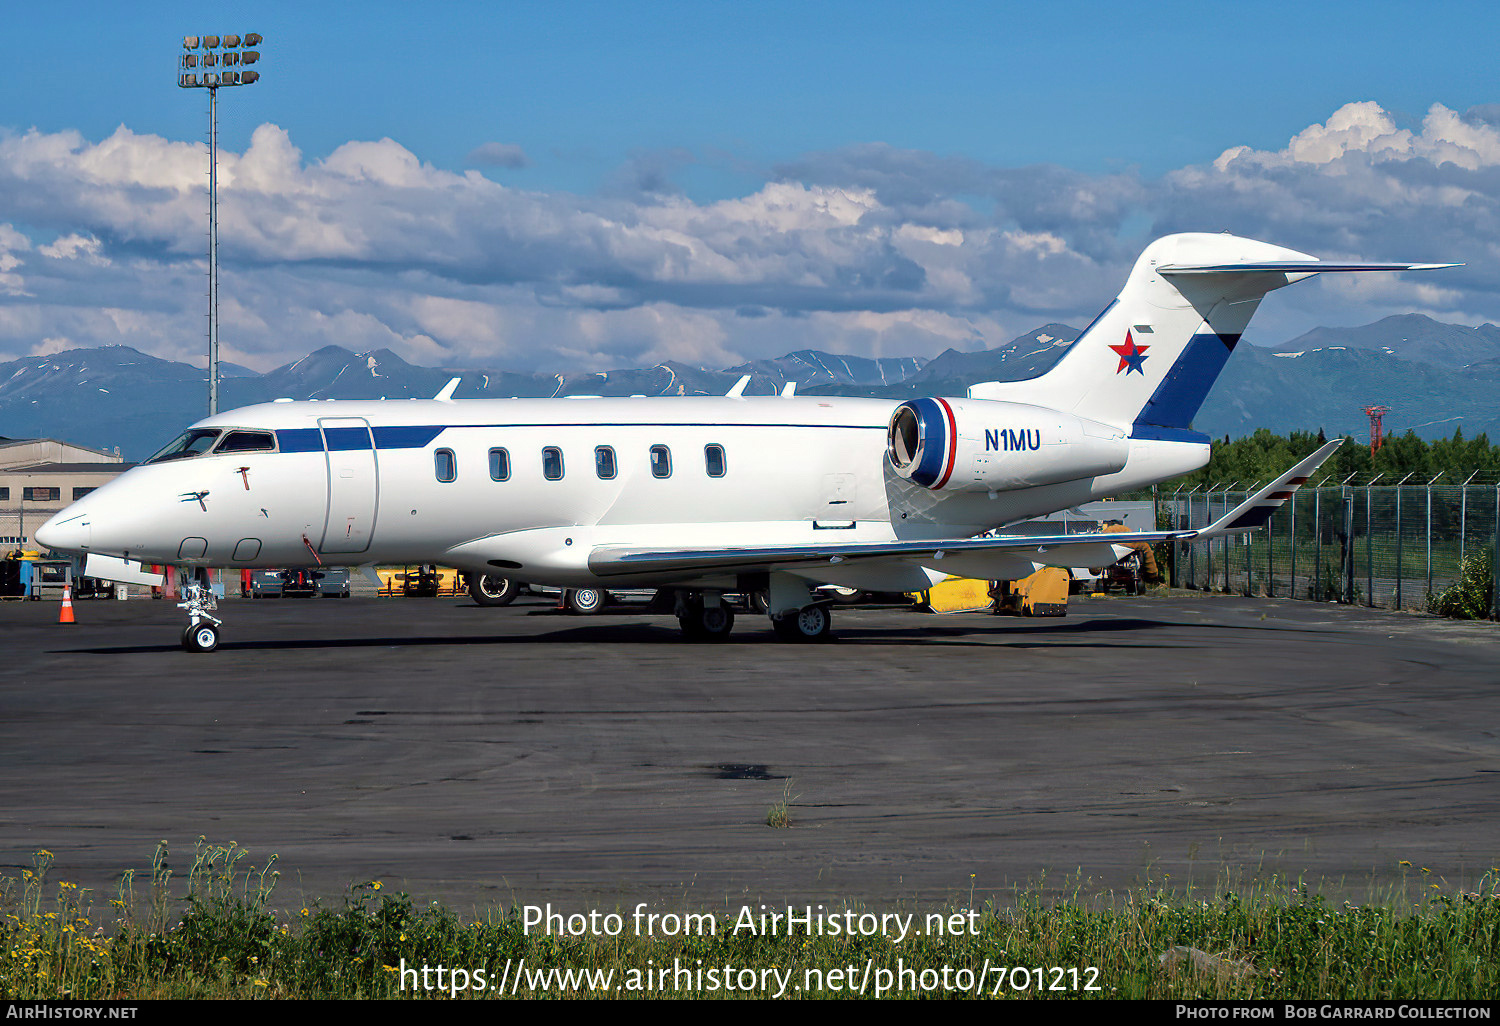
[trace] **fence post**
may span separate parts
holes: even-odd
[[[1490,614],[1492,619],[1500,618],[1500,483],[1496,483],[1495,491],[1494,546],[1491,553],[1492,575],[1492,594]]]
[[[1341,574],[1345,595],[1344,603],[1353,605],[1354,600],[1354,582],[1355,566],[1353,530],[1354,522],[1354,498],[1352,489],[1345,492],[1341,488],[1341,497],[1345,527]]]
[[[1243,536],[1245,548],[1245,567],[1246,577],[1244,595],[1249,598],[1253,595],[1252,542],[1253,532],[1246,532]]]
[[[1465,547],[1466,533],[1467,481],[1461,488],[1461,507],[1459,541],[1459,566],[1461,579]]]
[[[1190,541],[1187,552],[1187,576],[1188,582],[1187,587],[1196,588],[1196,543]],[[1184,526],[1190,528],[1196,526],[1193,514],[1194,503],[1191,491],[1187,496],[1188,508],[1188,520]]]
[[[1209,541],[1209,591],[1214,591],[1214,541]],[[1214,522],[1214,499],[1209,499],[1209,522]]]
[[[1372,536],[1372,489],[1366,485],[1366,537],[1367,577],[1367,606],[1374,607],[1373,587],[1373,559]]]
[[[1289,538],[1290,566],[1289,597],[1295,599],[1296,595],[1296,501],[1295,494],[1289,504],[1291,509],[1290,516]]]
[[[1402,497],[1403,488],[1398,484],[1396,491],[1395,523],[1396,541],[1396,577],[1394,599],[1394,608],[1398,610],[1402,609],[1403,555],[1403,542],[1401,529]]]
[[[1314,539],[1315,543],[1314,552],[1315,563],[1310,595],[1318,601],[1327,600],[1322,588],[1321,573],[1321,540],[1322,536],[1321,511],[1321,488],[1314,489]]]
[[[1274,543],[1274,516],[1268,519],[1265,526],[1267,542],[1267,574],[1265,592],[1267,598],[1273,597],[1274,587],[1274,565],[1273,561]]]
[[[1432,591],[1432,485],[1430,481],[1427,487],[1426,504],[1426,526],[1425,533],[1426,555],[1426,595],[1431,597]]]

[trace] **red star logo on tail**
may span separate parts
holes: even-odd
[[[1143,363],[1146,358],[1145,353],[1150,347],[1136,344],[1128,330],[1124,345],[1116,345],[1108,347],[1119,355],[1120,361],[1116,371],[1117,375],[1122,372],[1140,372],[1144,377]]]

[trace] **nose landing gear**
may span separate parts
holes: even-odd
[[[181,644],[184,651],[204,653],[217,649],[222,621],[209,612],[217,608],[216,598],[206,580],[200,578],[190,585],[185,586],[182,591],[182,600],[177,607],[188,611],[189,624],[182,633]]]

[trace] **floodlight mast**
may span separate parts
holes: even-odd
[[[218,88],[252,84],[260,78],[257,71],[198,71],[198,67],[220,69],[253,64],[259,61],[261,53],[251,48],[259,45],[264,39],[259,33],[248,33],[243,38],[234,34],[223,36],[185,36],[178,66],[178,85],[182,88],[207,88],[209,93],[209,140],[210,162],[209,176],[208,313],[209,415],[215,415],[218,409],[219,359],[218,332],[218,277],[217,168],[217,123],[216,96]]]

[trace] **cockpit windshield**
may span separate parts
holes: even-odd
[[[147,460],[146,464],[152,464],[190,458],[205,454],[211,448],[221,433],[218,429],[194,429],[186,432]]]

